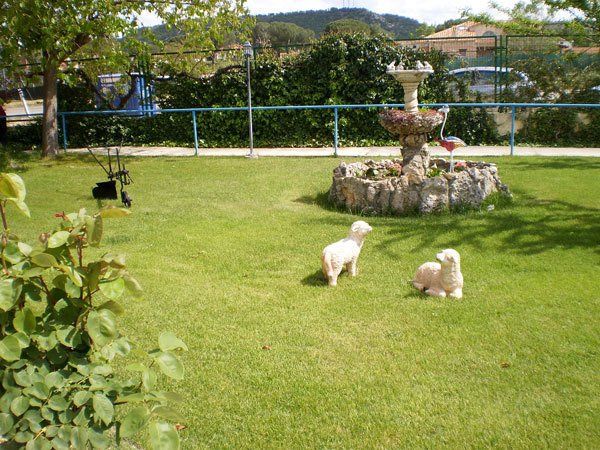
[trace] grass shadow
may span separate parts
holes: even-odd
[[[320,269],[302,279],[301,282],[303,285],[324,287],[328,286],[324,276]]]
[[[511,170],[516,171],[547,170],[559,170],[568,169],[583,170],[587,171],[592,170],[600,170],[600,160],[597,158],[591,161],[589,159],[569,158],[557,158],[550,160],[545,160],[543,163],[527,161],[529,160],[520,161],[519,164],[511,168]]]

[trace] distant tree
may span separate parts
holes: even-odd
[[[425,23],[421,23],[413,32],[410,33],[410,37],[413,38],[423,38],[429,35],[435,33],[436,29],[433,25],[429,25]]]
[[[380,25],[370,25],[361,21],[353,19],[340,19],[327,24],[324,30],[324,34],[353,34],[376,35],[386,34],[385,30]]]
[[[0,5],[0,60],[4,69],[17,76],[24,70],[19,63],[26,61],[39,63],[39,73],[43,78],[43,128],[42,153],[47,156],[58,153],[57,99],[57,81],[62,75],[65,62],[86,52],[107,61],[129,62],[128,54],[133,53],[140,55],[148,52],[150,46],[147,40],[138,38],[138,17],[145,12],[153,13],[165,23],[168,29],[179,29],[181,47],[191,42],[196,46],[210,47],[214,45],[213,37],[224,35],[229,30],[242,28],[245,12],[244,0],[12,0],[1,0]]]
[[[547,34],[548,26],[560,22],[564,30],[568,31],[588,34],[597,41],[600,35],[600,1],[596,0],[521,0],[511,8],[503,7],[495,2],[489,3],[494,10],[508,16],[509,20],[498,20],[489,14],[472,15],[468,9],[462,14],[470,19],[486,23],[491,23],[504,29],[509,33],[520,34]],[[566,13],[571,16],[571,20],[566,21],[559,17],[559,13]]]
[[[275,46],[282,46],[292,44],[297,44],[308,43],[315,39],[315,35],[314,31],[304,28],[292,23],[280,22],[257,22],[253,31],[253,38],[255,43],[268,44]]]

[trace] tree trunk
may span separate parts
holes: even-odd
[[[43,76],[43,109],[42,132],[42,155],[51,157],[56,155],[59,149],[58,138],[57,107],[57,68],[51,63],[47,63]]]

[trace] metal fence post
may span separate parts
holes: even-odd
[[[511,106],[511,124],[510,145],[510,155],[514,157],[515,136],[515,126],[516,114],[516,110],[515,106]]]
[[[196,111],[192,111],[193,126],[194,138],[194,156],[198,156],[198,143],[197,126]]]
[[[61,118],[63,137],[63,144],[64,152],[68,151],[67,150],[67,132],[66,119],[65,114],[61,114]]]
[[[337,157],[338,155],[338,146],[339,142],[338,127],[338,108],[334,106],[334,156]]]

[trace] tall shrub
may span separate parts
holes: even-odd
[[[129,212],[118,208],[106,208],[91,216],[83,209],[76,213],[57,213],[58,225],[55,231],[41,234],[38,242],[31,245],[20,240],[9,228],[9,205],[29,216],[25,187],[19,175],[2,173],[0,177],[0,214],[2,221],[0,241],[0,376],[2,387],[0,402],[0,444],[11,443],[27,449],[103,449],[120,445],[122,439],[135,437],[143,428],[148,428],[153,449],[179,449],[179,438],[173,422],[182,420],[170,403],[181,400],[178,395],[157,389],[158,372],[176,380],[183,378],[183,367],[175,352],[186,349],[185,343],[166,331],[159,336],[158,347],[121,370],[133,344],[117,328],[117,317],[124,312],[123,302],[126,297],[140,297],[141,285],[128,273],[123,256],[108,253],[97,259],[86,259],[86,248],[100,245],[105,219],[125,215]]]

